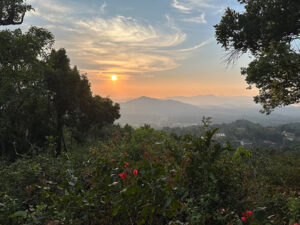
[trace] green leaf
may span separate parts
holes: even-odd
[[[18,211],[13,214],[8,217],[10,218],[21,217],[25,218],[27,216],[27,212],[25,211]]]
[[[254,212],[254,215],[257,220],[261,222],[264,220],[265,216],[265,209],[267,208],[263,207],[261,207],[257,208]]]
[[[112,215],[115,216],[117,215],[119,210],[121,207],[121,205],[117,205],[113,210]]]
[[[126,194],[130,195],[134,195],[136,192],[136,187],[135,186],[131,186],[127,188],[126,193]]]
[[[243,222],[239,219],[237,223],[237,225],[243,225]]]

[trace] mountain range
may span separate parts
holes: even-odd
[[[244,96],[228,96],[200,95],[198,96],[189,97],[181,96],[169,97],[165,99],[152,98],[144,96],[124,102],[120,102],[120,106],[121,118],[116,122],[122,125],[127,124],[137,127],[148,124],[156,128],[181,126],[200,125],[203,117],[212,117],[212,123],[229,123],[239,119],[244,119],[264,125],[277,125],[300,121],[300,107],[290,106],[276,110],[267,116],[259,112],[261,106],[254,103],[252,97]]]
[[[205,95],[200,95],[196,96],[189,97],[183,96],[179,96],[169,97],[166,99],[170,99],[190,104],[200,106],[224,106],[222,107],[242,106],[247,108],[256,106],[256,105],[253,100],[253,97],[247,96],[225,96]]]

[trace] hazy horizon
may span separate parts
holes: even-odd
[[[115,122],[123,125],[128,124],[137,127],[148,124],[156,128],[169,127],[182,127],[194,125],[201,125],[203,116],[206,117],[211,117],[212,124],[230,123],[239,120],[246,120],[266,126],[271,126],[297,122],[300,122],[299,118],[300,108],[293,105],[277,109],[269,115],[260,113],[262,106],[254,102],[252,97],[244,96],[226,96],[204,95],[200,95],[189,97],[179,96],[175,96],[167,98],[152,98],[145,96],[143,96],[129,100],[120,102],[120,108],[121,118]]]
[[[227,98],[234,97],[248,97],[252,99],[253,99],[254,95],[225,95],[207,94],[197,94],[195,95],[186,95],[162,96],[158,97],[149,95],[138,95],[133,97],[123,98],[117,98],[119,97],[114,98],[110,96],[101,96],[104,97],[108,97],[114,101],[117,102],[123,102],[130,101],[136,99],[145,97],[147,98],[160,99],[164,100],[165,99],[175,98],[177,97],[190,98],[203,96],[203,97],[207,96],[222,97],[229,97]],[[259,105],[258,103],[257,105]],[[254,101],[253,102],[254,104]]]

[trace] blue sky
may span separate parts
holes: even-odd
[[[227,68],[223,61],[225,53],[215,41],[213,25],[218,23],[226,7],[243,10],[236,0],[99,0],[27,0],[36,10],[27,14],[22,28],[25,30],[32,25],[44,27],[51,31],[55,36],[55,48],[65,48],[71,60],[72,65],[77,65],[82,73],[87,73],[94,93],[104,96],[109,96],[114,99],[123,99],[136,97],[144,95],[155,97],[164,97],[178,95],[188,96],[202,94],[229,95],[256,95],[256,90],[246,91],[247,85],[239,72],[241,66],[246,66],[249,61],[248,55],[243,57],[234,65]],[[115,73],[118,77],[118,81],[113,81],[109,78]]]

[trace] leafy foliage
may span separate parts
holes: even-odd
[[[299,157],[295,154],[293,158],[269,153],[266,159],[265,152],[251,152],[242,148],[234,149],[229,145],[221,146],[213,141],[212,137],[216,130],[209,130],[201,136],[187,136],[177,140],[161,131],[157,131],[147,126],[134,130],[130,126],[122,128],[115,127],[114,134],[107,140],[90,143],[89,151],[86,150],[87,146],[72,149],[68,154],[64,153],[56,159],[50,154],[41,154],[32,158],[20,159],[13,163],[0,165],[0,224],[143,224],[243,224],[241,219],[247,210],[253,210],[253,215],[247,217],[247,224],[285,224],[299,221],[298,205],[299,201]]]
[[[114,103],[109,99],[98,96],[93,96],[90,89],[90,85],[86,76],[80,74],[76,67],[70,69],[70,62],[64,49],[49,52],[54,41],[52,34],[41,28],[32,27],[24,35],[20,29],[13,31],[5,30],[0,32],[0,109],[0,143],[1,155],[13,159],[21,154],[38,152],[45,144],[47,137],[53,136],[56,141],[56,153],[60,154],[63,143],[66,150],[63,130],[70,127],[74,138],[84,140],[91,130],[99,129],[105,125],[113,123],[115,119],[119,118],[119,105]]]
[[[269,114],[274,108],[300,102],[298,80],[300,68],[299,67],[300,63],[299,50],[293,48],[293,41],[299,39],[300,23],[300,5],[298,0],[278,0],[272,1],[264,0],[260,1],[254,0],[238,0],[241,4],[245,4],[245,13],[240,13],[228,8],[219,24],[215,25],[217,41],[229,52],[229,60],[233,59],[241,53],[251,52],[256,58],[248,67],[242,69],[242,74],[246,76],[246,80],[249,85],[255,85],[260,91],[259,96],[255,97],[255,102],[262,103],[265,112]]]
[[[48,69],[45,75],[45,80],[50,100],[53,105],[56,123],[56,138],[57,140],[56,145],[57,147],[56,152],[60,155],[62,142],[64,143],[64,148],[66,148],[63,135],[63,129],[66,125],[71,127],[80,128],[76,130],[82,134],[86,133],[91,126],[102,126],[106,123],[112,123],[115,119],[119,118],[119,108],[118,104],[113,104],[111,100],[107,99],[103,99],[99,96],[93,97],[90,89],[90,85],[85,75],[81,75],[75,66],[72,70],[70,67],[70,61],[64,49],[61,49],[57,51],[53,50],[47,60]]]
[[[24,17],[26,12],[31,10],[33,9],[31,5],[25,3],[26,0],[1,0],[0,5],[0,26],[3,25],[18,25],[23,23]]]
[[[40,28],[32,27],[24,35],[20,29],[13,31],[5,30],[0,32],[0,124],[0,138],[2,154],[13,157],[17,154],[21,154],[30,148],[33,144],[37,146],[41,145],[45,141],[44,137],[51,134],[49,127],[49,116],[47,104],[47,94],[43,80],[44,66],[39,59],[44,57],[48,48],[52,47],[53,41],[53,36],[47,30]]]

